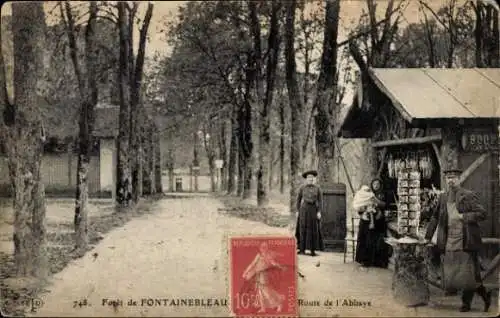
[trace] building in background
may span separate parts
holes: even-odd
[[[68,197],[74,197],[76,189],[77,152],[77,142],[78,127],[75,115],[68,118],[56,118],[57,123],[53,123],[46,128],[47,141],[45,145],[41,168],[42,179],[47,196]],[[116,139],[118,135],[118,129],[119,107],[111,104],[98,104],[96,111],[96,119],[93,134],[93,144],[88,175],[89,196],[94,197],[112,197],[115,189],[116,179]],[[3,151],[0,155],[0,196],[10,196],[12,192],[6,156]],[[53,117],[49,115],[45,117]]]

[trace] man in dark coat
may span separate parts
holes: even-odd
[[[453,266],[453,262],[458,262],[457,260],[453,260],[453,256],[458,254],[467,255],[472,258],[474,278],[478,287],[465,290],[462,291],[462,305],[459,311],[464,312],[470,311],[473,297],[476,291],[483,298],[484,304],[484,311],[488,311],[491,303],[491,292],[487,292],[481,280],[480,269],[478,254],[482,244],[481,237],[480,228],[478,223],[486,218],[486,211],[480,203],[477,195],[473,192],[460,187],[459,179],[461,171],[456,169],[452,169],[444,172],[448,187],[447,191],[440,196],[439,203],[432,216],[426,234],[426,239],[431,240],[436,231],[436,247],[442,256],[442,266],[444,266],[446,271],[447,266]]]
[[[298,192],[296,204],[298,215],[296,231],[296,236],[299,247],[299,254],[305,254],[305,250],[308,249],[311,251],[311,256],[316,256],[316,250],[323,250],[324,246],[320,229],[321,210],[323,201],[321,188],[315,184],[315,179],[317,175],[317,171],[311,170],[303,173],[302,177],[306,179],[306,184],[301,187]]]

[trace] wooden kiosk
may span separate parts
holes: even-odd
[[[339,136],[345,138],[369,138],[371,142],[371,176],[382,180],[388,205],[397,220],[389,223],[395,235],[421,235],[424,229],[420,223],[420,201],[404,202],[403,197],[418,195],[420,189],[429,188],[444,189],[442,170],[450,168],[460,168],[463,172],[460,179],[463,187],[476,191],[488,213],[487,220],[481,223],[484,249],[481,254],[486,270],[485,275],[492,277],[491,284],[498,285],[498,252],[500,229],[499,215],[500,203],[499,158],[500,82],[500,69],[427,69],[370,69],[369,74],[358,85],[358,92],[339,130]],[[399,180],[394,166],[402,163],[405,168],[412,167],[415,171],[414,176],[419,179],[418,186],[405,190],[401,187],[408,184]],[[409,216],[405,224],[403,215]],[[439,281],[430,281],[439,286]]]

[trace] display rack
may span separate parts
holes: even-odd
[[[411,168],[403,168],[398,173],[398,186],[397,190],[398,198],[398,203],[397,226],[399,234],[404,235],[419,236],[419,225],[421,208],[420,201],[420,182],[421,174],[417,169]]]

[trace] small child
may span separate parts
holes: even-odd
[[[375,195],[367,185],[363,185],[360,190],[356,193],[354,197],[353,206],[354,210],[358,212],[363,220],[370,221],[369,229],[374,229],[374,218],[379,219],[381,216],[381,212],[377,208],[380,202]]]

